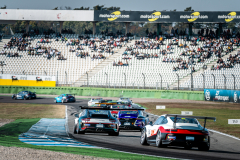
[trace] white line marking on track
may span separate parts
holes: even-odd
[[[66,132],[69,138],[69,134],[68,121],[68,115],[67,110],[68,108],[66,104],[66,106],[65,115],[66,113],[65,118],[66,119],[65,126]]]
[[[240,139],[234,136],[227,134],[217,131],[211,129],[207,129],[210,131],[223,135],[237,140],[240,140]]]

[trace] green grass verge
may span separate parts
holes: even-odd
[[[239,138],[240,138],[240,125],[234,125],[228,124],[228,119],[239,119],[240,115],[240,108],[239,104],[229,103],[208,104],[194,103],[160,103],[155,102],[151,103],[139,103],[143,106],[147,108],[146,111],[147,112],[157,115],[168,114],[181,114],[181,111],[193,111],[193,115],[196,116],[201,116],[216,117],[216,122],[209,120],[207,121],[206,128],[207,128],[215,130],[235,136]],[[156,105],[162,105],[166,106],[166,109],[156,109]],[[203,124],[203,120],[199,120],[200,123]]]
[[[90,156],[106,158],[123,159],[140,160],[138,159],[149,160],[157,160],[162,159],[167,160],[167,158],[161,158],[149,156],[145,156],[134,154],[125,153],[103,149],[84,148],[70,147],[65,147],[45,146],[37,146],[24,143],[19,140],[18,137],[21,133],[27,132],[31,126],[38,122],[41,119],[18,119],[14,121],[1,127],[0,128],[0,145],[9,147],[11,146],[28,148],[44,150],[48,150],[58,152],[62,152],[74,154]]]

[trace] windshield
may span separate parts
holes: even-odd
[[[120,98],[120,100],[128,100],[128,98]]]
[[[89,112],[89,117],[96,118],[108,118],[109,116],[109,114],[107,110],[91,110],[87,111]]]
[[[187,123],[198,124],[197,120],[193,118],[177,118],[176,121],[176,123]],[[175,117],[170,117],[170,119],[174,122]]]
[[[138,114],[138,111],[120,111],[120,114]]]

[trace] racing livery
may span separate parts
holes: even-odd
[[[118,119],[112,116],[109,110],[102,108],[96,108],[82,107],[82,110],[80,114],[78,115],[74,115],[78,118],[75,118],[74,134],[83,134],[86,132],[103,132],[107,133],[112,136],[118,136],[119,134],[119,123]]]
[[[155,143],[157,147],[165,147],[169,145],[176,146],[182,146],[186,148],[186,149],[190,149],[193,147],[198,147],[199,150],[203,150],[208,151],[210,147],[210,138],[208,130],[205,127],[206,121],[207,119],[216,120],[216,118],[214,117],[208,117],[190,116],[171,114],[167,114],[159,117],[154,123],[153,125],[151,121],[150,124],[145,126],[143,130],[142,130],[140,143],[143,145],[147,145],[150,143]],[[204,127],[201,126],[197,119],[204,119]]]
[[[54,98],[54,102],[57,103],[72,102],[76,102],[76,101],[75,97],[70,94],[63,94],[59,95],[59,96]]]
[[[148,115],[145,117],[144,117],[142,112],[139,108],[138,110],[121,110],[118,112],[118,116],[117,116],[120,122],[120,129],[129,130],[138,130],[142,131],[142,127],[143,129],[145,125],[148,124],[149,120]]]
[[[12,99],[16,100],[19,99],[27,100],[28,99],[36,99],[36,95],[35,92],[26,91],[22,91],[16,94],[14,94],[12,95]]]

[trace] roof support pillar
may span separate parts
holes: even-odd
[[[161,26],[162,24],[161,23],[157,23],[157,35],[160,35],[161,31]]]
[[[96,33],[96,22],[92,22],[93,26],[93,35],[97,34]]]
[[[125,31],[125,35],[128,35],[126,34],[130,32],[129,31],[130,22],[125,22],[125,29],[126,27]]]
[[[192,36],[192,29],[193,23],[189,23],[189,36]]]
[[[26,33],[30,32],[29,31],[29,21],[26,21],[26,27],[25,25]]]
[[[63,23],[63,21],[59,21],[60,29],[60,35],[62,33]]]

